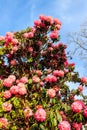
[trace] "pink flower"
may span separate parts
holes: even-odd
[[[18,46],[13,46],[12,49],[13,52],[16,52],[18,50]]]
[[[15,60],[11,60],[10,64],[13,66],[17,65],[17,61],[14,59]]]
[[[36,70],[36,74],[39,76],[41,76],[43,73],[42,74],[41,70]]]
[[[6,78],[3,83],[4,86],[7,87],[11,87],[12,83],[12,79],[11,81],[9,78]]]
[[[28,50],[29,52],[33,52],[33,48],[31,47],[29,47]]]
[[[82,83],[87,83],[87,77],[82,77],[81,80]]]
[[[40,78],[36,76],[33,76],[32,79],[33,82],[36,83],[40,82]]]
[[[10,91],[8,90],[7,89],[4,93],[4,98],[8,99],[12,96]]]
[[[72,103],[71,107],[73,112],[77,112],[75,113],[81,112],[82,109],[83,111],[84,106],[84,102],[79,100],[80,101],[76,101]]]
[[[41,46],[43,43],[40,41],[38,41],[37,45],[38,43],[38,46]]]
[[[28,33],[24,33],[23,36],[24,38],[28,38]]]
[[[54,70],[53,73],[54,76],[57,76],[64,77],[64,71],[60,70]]]
[[[58,29],[56,30],[59,30],[61,29],[61,25],[58,24],[54,26]]]
[[[57,80],[57,78],[53,75],[48,75],[45,80],[50,83],[58,81]]]
[[[61,121],[63,122],[59,123],[58,128],[60,130],[71,130],[71,127],[68,121]]]
[[[19,88],[18,93],[21,95],[25,95],[27,92],[25,85],[23,83],[19,83],[18,86]]]
[[[7,32],[6,35],[6,36],[10,36],[13,37],[15,35],[11,32]]]
[[[13,82],[16,80],[16,76],[14,75],[9,75],[8,78],[10,80]]]
[[[15,94],[14,95],[18,94],[19,90],[19,87],[15,85],[11,87],[10,90],[11,94]]]
[[[7,126],[8,122],[6,118],[0,118],[0,128],[5,128]]]
[[[26,108],[24,111],[24,115],[26,118],[30,118],[33,114],[32,110],[30,108]]]
[[[55,97],[56,95],[56,91],[53,89],[48,89],[47,92],[48,96],[51,98]]]
[[[42,122],[46,120],[46,111],[42,108],[38,108],[40,109],[36,110],[34,117],[36,120]]]
[[[41,81],[40,84],[40,86],[44,86],[44,82]]]
[[[48,18],[44,15],[40,15],[39,18],[43,21],[44,21]]]
[[[87,106],[84,110],[84,113],[83,113],[86,118],[87,118]]]
[[[34,37],[34,33],[33,32],[29,32],[28,34],[28,38],[33,38]]]
[[[81,130],[82,126],[82,123],[80,123],[74,122],[72,125],[75,130]]]
[[[41,22],[40,20],[35,20],[34,23],[35,26],[40,26]]]
[[[53,19],[53,20],[56,26],[57,24],[60,25],[62,24],[60,20],[56,18]]]
[[[20,80],[20,82],[24,83],[24,84],[28,82],[28,78],[24,76],[24,78],[23,76]]]
[[[83,86],[79,85],[81,86],[78,86],[78,89],[81,93],[83,90]]]
[[[2,107],[4,111],[9,111],[7,112],[11,111],[12,107],[12,104],[8,103],[9,102],[4,102],[2,105]]]
[[[51,25],[53,22],[53,18],[51,16],[47,16],[46,19],[46,21],[50,23]]]
[[[13,45],[17,45],[18,41],[18,40],[14,38],[13,40],[12,38],[12,43]]]
[[[50,35],[50,38],[53,39],[57,39],[58,37],[58,32],[57,31],[53,31]]]

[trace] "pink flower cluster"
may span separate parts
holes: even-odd
[[[84,102],[79,100],[74,102],[73,102],[71,106],[73,112],[79,113],[80,112],[84,109]]]
[[[48,96],[51,98],[55,97],[56,95],[56,91],[53,89],[48,89],[47,92]]]
[[[42,122],[46,120],[46,111],[42,108],[38,108],[40,109],[37,109],[34,115],[34,118],[38,121]]]
[[[10,86],[14,83],[12,82],[15,82],[16,78],[15,75],[11,75],[3,81],[3,85],[6,87],[12,87]]]
[[[33,38],[34,37],[34,33],[32,32],[27,32],[29,33],[24,33],[23,36],[25,38]]]
[[[45,79],[45,81],[50,83],[54,82],[58,81],[57,80],[56,76],[52,75],[48,75]]]
[[[9,77],[3,81],[3,85],[6,87],[10,87],[10,89],[9,90],[5,90],[4,94],[4,98],[8,99],[11,98],[12,95],[19,95],[17,94],[21,95],[25,95],[27,92],[25,85],[28,81],[28,78],[24,76],[24,78],[23,76],[20,80],[16,80],[16,79],[15,75],[9,75],[11,76],[7,76]],[[15,81],[17,85],[14,85]]]
[[[13,105],[8,102],[4,102],[2,105],[3,110],[8,112],[11,111],[12,107],[12,106]]]
[[[82,83],[87,83],[87,77],[82,77],[81,80]]]
[[[6,128],[8,124],[8,122],[6,118],[0,118],[0,128]]]
[[[81,130],[82,126],[82,123],[80,123],[74,122],[72,125],[75,130]]]
[[[61,121],[63,122],[59,123],[58,128],[60,130],[71,130],[71,127],[68,121]]]
[[[30,118],[33,114],[32,110],[30,108],[26,108],[24,111],[24,115],[26,118]]]
[[[86,106],[83,113],[86,118],[87,118],[87,106]]]
[[[54,76],[64,77],[64,71],[62,70],[54,70],[53,73]]]

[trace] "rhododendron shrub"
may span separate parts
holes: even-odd
[[[32,28],[29,27],[25,30],[13,32],[7,32],[5,36],[0,36],[0,129],[9,130],[81,130],[83,126],[87,123],[87,104],[86,95],[84,95],[83,90],[87,85],[87,78],[83,76],[84,77],[79,77],[79,74],[75,70],[75,63],[69,63],[69,59],[67,57],[65,49],[68,47],[60,41],[59,31],[61,27],[61,23],[59,19],[53,18],[49,16],[40,15],[39,20],[35,20]],[[67,82],[79,83],[75,89],[71,89]],[[78,95],[80,97],[77,99]]]

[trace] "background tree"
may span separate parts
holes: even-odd
[[[0,128],[6,130],[64,130],[81,130],[83,125],[85,125],[87,120],[87,96],[84,95],[82,91],[87,85],[87,77],[81,77],[80,79],[78,72],[75,72],[75,64],[68,61],[65,50],[67,46],[60,42],[59,29],[60,31],[61,23],[58,19],[48,16],[40,15],[39,20],[35,20],[33,28],[28,27],[27,29],[20,32],[7,32],[5,37],[0,36],[0,67],[1,65],[0,72]],[[67,82],[79,83],[75,89],[71,89]],[[78,96],[80,96],[80,99],[77,99]]]
[[[73,46],[73,50],[72,51],[71,49],[69,54],[73,57],[73,55],[74,55],[78,57],[83,59],[81,60],[84,60],[86,64],[87,58],[87,19],[81,26],[79,31],[77,32],[69,33],[68,35],[68,39],[67,37],[68,41],[68,43],[72,48]]]

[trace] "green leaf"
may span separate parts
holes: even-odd
[[[39,130],[38,127],[38,123],[37,125],[36,123],[32,125],[29,130]]]
[[[59,112],[59,111],[56,110],[56,117],[59,122],[63,121],[62,120],[62,117]]]
[[[40,129],[41,130],[45,130],[45,127],[41,124],[39,125]]]
[[[28,59],[27,62],[29,63],[33,62],[33,58],[32,57]]]

